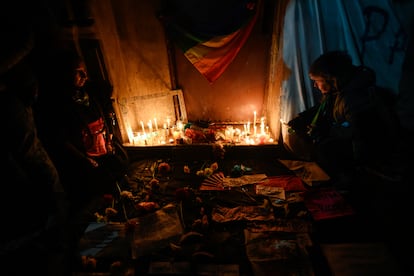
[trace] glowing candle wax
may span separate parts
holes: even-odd
[[[145,133],[145,129],[143,121],[139,122],[141,123],[141,125],[143,133]]]
[[[154,122],[156,131],[158,131],[157,121],[155,117],[154,119]]]
[[[264,119],[266,118],[262,117],[261,120],[260,129],[261,127],[261,134],[264,134],[265,125],[264,124]]]
[[[152,132],[152,122],[153,121],[149,120],[148,125],[150,133]]]

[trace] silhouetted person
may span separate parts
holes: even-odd
[[[66,224],[66,203],[65,192],[61,184],[58,172],[39,138],[32,108],[36,101],[38,93],[38,79],[36,75],[34,49],[38,46],[30,20],[22,21],[17,10],[8,10],[2,6],[0,34],[3,40],[0,46],[0,93],[2,100],[2,115],[0,143],[2,147],[0,172],[2,178],[0,207],[2,211],[2,234],[0,240],[0,255],[1,269],[9,275],[64,275],[65,271],[64,259],[67,240],[64,235]]]

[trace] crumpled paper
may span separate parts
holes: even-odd
[[[280,162],[304,181],[307,185],[312,186],[321,182],[329,181],[330,179],[329,175],[316,163],[311,161],[291,160],[286,160],[278,159],[279,163]]]

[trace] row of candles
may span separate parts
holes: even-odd
[[[134,132],[131,133],[129,139],[131,144],[139,146],[145,146],[160,145],[170,143],[174,143],[177,138],[183,134],[184,130],[184,124],[178,120],[175,125],[171,125],[171,120],[172,119],[168,118],[164,121],[162,129],[158,126],[157,118],[152,119],[154,120],[149,120],[145,126],[144,122],[140,120],[140,131]]]
[[[265,117],[261,117],[260,122],[260,135],[269,134],[269,128],[267,125],[265,128]],[[254,110],[253,128],[253,135],[256,136],[258,135],[257,130],[256,110],[255,112]],[[244,124],[244,132],[250,134],[250,121],[248,121],[247,124]]]
[[[153,126],[154,124],[155,129],[155,131],[158,131],[158,125],[157,120],[158,119],[154,118],[154,123],[150,119],[147,124],[148,128],[148,132],[151,133],[154,131]],[[170,127],[170,122],[172,121],[168,117],[163,125],[164,130],[165,129],[169,129]],[[146,128],[145,130],[144,122],[142,121],[140,121],[141,126],[142,130],[142,133],[146,134]]]
[[[226,140],[233,142],[245,144],[260,144],[271,143],[274,141],[269,132],[269,127],[265,125],[265,117],[261,117],[259,126],[261,131],[258,131],[256,113],[254,110],[253,117],[253,122],[247,121],[247,123],[243,124],[243,130],[236,128],[232,126],[227,126],[225,132]],[[251,123],[253,126],[253,135],[251,132]]]
[[[141,146],[151,145],[174,144],[180,139],[184,139],[184,142],[191,143],[191,141],[185,141],[187,140],[184,134],[184,125],[182,121],[177,120],[174,125],[171,125],[171,119],[167,117],[161,130],[159,128],[156,117],[152,120],[148,120],[146,128],[143,121],[140,121],[141,131],[133,132],[130,138],[130,144]],[[229,125],[224,129],[225,141],[248,144],[259,144],[273,142],[273,140],[270,136],[269,127],[265,125],[265,117],[261,117],[259,127],[257,125],[256,111],[253,112],[253,122],[248,121],[244,123],[242,129]],[[251,127],[253,127],[253,133],[251,133]]]

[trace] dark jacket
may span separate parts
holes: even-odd
[[[38,137],[32,109],[36,93],[36,80],[29,73],[30,69],[23,64],[18,64],[21,70],[12,68],[16,71],[0,77],[0,94],[4,102],[2,111],[5,115],[2,124],[2,134],[0,140],[2,147],[1,175],[3,179],[2,192],[3,197],[0,205],[3,212],[3,220],[7,223],[0,244],[20,239],[27,242],[46,231],[50,217],[60,211],[64,204],[65,194],[61,184],[57,170]]]
[[[58,169],[62,181],[70,199],[78,205],[82,206],[94,198],[106,193],[111,193],[115,191],[115,182],[120,179],[125,174],[128,160],[124,159],[120,148],[117,148],[115,153],[108,150],[106,154],[99,156],[91,156],[87,154],[86,141],[94,139],[94,133],[90,132],[89,124],[98,120],[103,121],[103,128],[100,130],[108,144],[111,139],[112,129],[105,117],[105,113],[99,100],[95,97],[93,93],[87,93],[87,100],[88,104],[81,103],[82,99],[75,99],[71,97],[75,94],[67,87],[61,87],[61,88],[54,91],[49,91],[44,95],[40,94],[37,109],[37,118],[41,133],[41,137],[50,153]],[[95,168],[91,163],[90,158],[94,158],[99,165]]]
[[[334,171],[339,168],[376,163],[386,160],[392,149],[389,142],[392,122],[384,122],[393,115],[387,108],[385,100],[379,100],[383,95],[375,83],[376,76],[374,70],[361,66],[355,69],[349,80],[345,82],[339,90],[328,95],[323,96],[321,102],[300,114],[288,123],[291,128],[307,142],[313,157],[318,162],[328,171]],[[326,99],[326,102],[313,126],[310,126],[322,104]]]
[[[389,144],[389,140],[390,125],[386,123],[382,114],[387,113],[387,106],[382,104],[378,99],[384,96],[375,83],[375,73],[370,69],[362,66],[356,68],[355,72],[352,78],[337,94],[332,108],[333,124],[329,135],[331,138],[346,139],[352,142],[353,155],[355,162],[360,163],[373,162],[385,158],[387,145]]]

